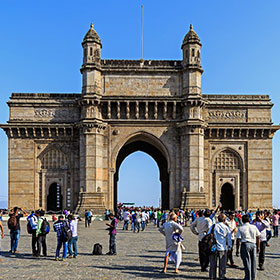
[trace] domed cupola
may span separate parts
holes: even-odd
[[[199,38],[197,34],[193,29],[193,25],[190,25],[190,28],[183,41],[181,48],[183,52],[183,64],[185,67],[188,66],[196,66],[200,68],[200,50],[202,45]]]
[[[93,65],[99,66],[100,63],[101,51],[102,46],[101,41],[97,33],[94,29],[92,22],[90,28],[84,37],[82,44],[83,50],[83,67]]]

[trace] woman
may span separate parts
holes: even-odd
[[[164,235],[165,235],[166,241],[166,252],[164,262],[164,266],[163,273],[166,273],[167,269],[168,259],[173,260],[174,260],[175,264],[175,273],[179,273],[179,267],[181,262],[182,256],[182,249],[185,249],[184,248],[181,242],[183,240],[180,235],[183,231],[183,227],[177,223],[177,216],[175,213],[171,213],[170,216],[169,221],[163,224],[159,229],[160,232]]]

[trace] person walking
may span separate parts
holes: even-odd
[[[109,215],[110,220],[111,218],[111,223],[109,224],[110,223],[105,224],[110,228],[106,229],[109,230],[109,236],[110,234],[109,243],[109,253],[108,251],[107,255],[115,255],[117,254],[116,249],[116,236],[117,232],[116,230],[118,222],[116,217],[111,213]]]
[[[262,220],[261,218],[261,214],[262,213],[258,212],[256,213],[256,217],[255,221],[254,219],[252,224],[256,226],[260,233],[260,243],[259,262],[259,270],[264,270],[265,253],[265,251],[267,243],[266,230],[270,228],[270,227],[269,223],[265,220]]]
[[[198,235],[198,240],[199,240],[198,244],[199,250],[199,258],[202,272],[208,272],[207,268],[209,264],[209,255],[202,249],[202,245],[201,241],[203,238],[207,233],[212,225],[212,220],[210,219],[211,211],[207,208],[203,213],[201,210],[198,212],[198,216],[190,226],[191,231],[195,234]]]
[[[217,224],[213,224],[211,228],[209,229],[208,234],[212,233],[213,232],[214,237],[216,241],[216,251],[213,252],[209,257],[210,264],[209,277],[211,279],[216,279],[217,267],[217,261],[219,258],[219,279],[226,279],[225,276],[226,272],[227,250],[227,245],[230,251],[232,247],[231,232],[230,228],[225,224],[226,220],[226,215],[222,213],[218,217],[218,222]]]
[[[182,249],[185,249],[184,248],[181,242],[183,237],[179,236],[183,233],[183,227],[177,223],[177,216],[175,213],[171,213],[170,216],[169,221],[164,223],[159,229],[160,233],[161,233],[165,236],[166,242],[166,252],[164,260],[164,264],[163,273],[166,273],[167,269],[168,260],[170,259],[174,261],[175,263],[175,273],[179,273],[179,268],[182,258]]]
[[[274,234],[273,235],[274,238],[278,238],[278,232],[279,220],[279,216],[277,210],[274,210],[272,218],[273,230]]]
[[[46,233],[42,232],[42,227],[45,217],[44,219],[45,212],[44,210],[40,210],[40,214],[38,218],[38,223],[36,231],[37,245],[37,252],[36,256],[39,257],[40,257],[41,251],[41,247],[43,250],[43,256],[47,257],[47,252],[46,237]]]
[[[256,280],[256,257],[257,251],[259,254],[260,248],[260,233],[256,226],[249,223],[250,219],[249,215],[242,215],[242,221],[243,225],[239,228],[237,234],[237,238],[236,255],[239,256],[239,248],[241,242],[241,258],[243,262],[245,272],[245,276],[244,280]]]
[[[67,256],[67,252],[68,242],[65,238],[64,235],[64,227],[67,226],[66,222],[64,219],[63,215],[61,215],[58,217],[58,221],[55,222],[53,226],[55,233],[56,231],[57,237],[57,244],[55,260],[57,261],[60,260],[65,261]],[[61,259],[59,259],[60,250],[63,245],[63,255]]]
[[[234,212],[230,212],[229,215],[229,220],[226,221],[226,225],[228,226],[231,232],[231,240],[232,244],[231,249],[228,249],[227,256],[227,263],[231,268],[235,268],[238,266],[234,264],[233,257],[233,249],[235,241],[235,236],[237,232],[237,228],[235,219],[234,218]]]
[[[28,215],[22,208],[14,207],[10,212],[8,222],[8,227],[10,230],[11,248],[9,252],[13,254],[19,253],[18,249],[18,243],[20,236],[21,229],[20,224],[20,218],[21,218]],[[22,214],[21,212],[22,210]]]
[[[68,243],[68,251],[69,253],[68,258],[72,258],[72,257],[76,258],[77,256],[77,244],[78,238],[77,231],[78,219],[76,218],[71,214],[68,217],[69,222],[69,226],[72,232],[72,238]],[[73,253],[72,248],[72,246],[74,251]]]
[[[124,221],[123,230],[128,230],[128,227],[131,215],[130,214],[129,210],[127,209],[125,209],[123,213],[123,219]]]
[[[5,238],[4,237],[4,230],[3,225],[1,219],[0,221],[0,228],[1,232],[0,245],[0,251],[1,249],[1,239]],[[0,262],[4,260],[0,258]],[[0,257],[1,255],[1,250],[0,252]]]

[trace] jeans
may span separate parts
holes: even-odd
[[[10,231],[11,247],[11,251],[13,252],[17,251],[18,245],[18,241],[20,237],[20,229],[16,230],[12,230]]]
[[[123,229],[124,230],[128,230],[129,220],[125,220],[124,222]]]
[[[112,254],[116,254],[116,234],[110,234],[109,245],[109,253]]]
[[[241,245],[241,258],[243,262],[245,272],[245,276],[244,280],[255,280],[256,278],[256,245],[255,243],[243,242]]]
[[[213,278],[216,279],[217,263],[218,258],[219,260],[219,279],[223,279],[225,278],[226,270],[226,264],[227,256],[226,251],[217,251],[216,253],[209,256],[210,266],[209,274],[209,278]]]
[[[141,221],[142,231],[146,230],[145,229],[146,224],[145,221]]]
[[[270,230],[266,230],[267,243],[266,241],[267,245],[272,236],[272,231]]]
[[[74,236],[76,237],[72,237],[72,238],[68,243],[68,247],[69,255],[73,256],[71,255],[73,255],[72,248],[71,248],[73,244],[74,256],[77,256],[77,244],[78,236]]]
[[[232,249],[227,251],[227,261],[230,262],[231,265],[235,264],[234,263],[232,253],[233,253],[234,243],[235,240],[234,239],[230,240],[232,241]]]
[[[273,229],[274,233],[273,237],[278,237],[278,224],[277,226],[273,226]]]
[[[259,260],[259,266],[260,268],[263,267],[265,259],[265,253],[266,245],[266,241],[261,241],[260,244]]]
[[[43,255],[46,256],[47,256],[47,251],[46,240],[46,236],[45,234],[43,235],[39,235],[38,238],[37,243],[38,241],[37,245],[38,243],[37,247],[38,251],[37,250],[37,255],[40,256],[41,252],[41,248],[43,248]]]
[[[209,255],[205,252],[202,250],[201,245],[201,241],[199,241],[199,254],[201,269],[204,270],[208,267],[209,263]]]
[[[32,252],[33,256],[36,256],[38,253],[38,237],[36,237],[36,230],[37,229],[33,230],[32,235]]]
[[[56,256],[58,259],[60,251],[60,250],[63,244],[63,258],[65,259],[67,255],[67,252],[68,242],[64,242],[62,241],[62,237],[57,237],[57,243]]]

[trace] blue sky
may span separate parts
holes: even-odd
[[[276,0],[267,1],[251,0],[224,0],[168,1],[164,0],[122,1],[111,0],[101,1],[76,1],[72,0],[24,1],[17,0],[13,1],[0,1],[0,122],[5,123],[8,119],[8,108],[6,104],[12,92],[81,92],[81,76],[79,71],[82,61],[81,41],[92,21],[102,41],[102,57],[116,59],[139,59],[141,54],[140,30],[141,4],[144,4],[144,59],[181,59],[181,44],[191,22],[203,45],[201,56],[204,72],[202,80],[203,93],[269,94],[275,106],[272,111],[272,118],[275,124],[280,123],[280,90],[279,75],[280,55],[279,51],[280,37],[280,1]],[[134,189],[133,195],[142,197],[144,204],[146,191],[152,187],[159,190],[157,167],[148,156],[141,156],[141,162],[151,167],[153,174],[143,172],[142,190]],[[0,136],[0,201],[7,199],[7,137],[2,130]],[[280,206],[279,175],[280,162],[279,131],[273,141],[273,193],[274,205]],[[128,166],[124,173],[131,179],[135,168],[132,154],[123,164],[121,171]],[[126,183],[120,174],[120,182],[124,181],[123,189],[131,188],[132,182]],[[154,197],[154,203],[158,203],[158,197]],[[134,155],[137,160],[140,152]]]

